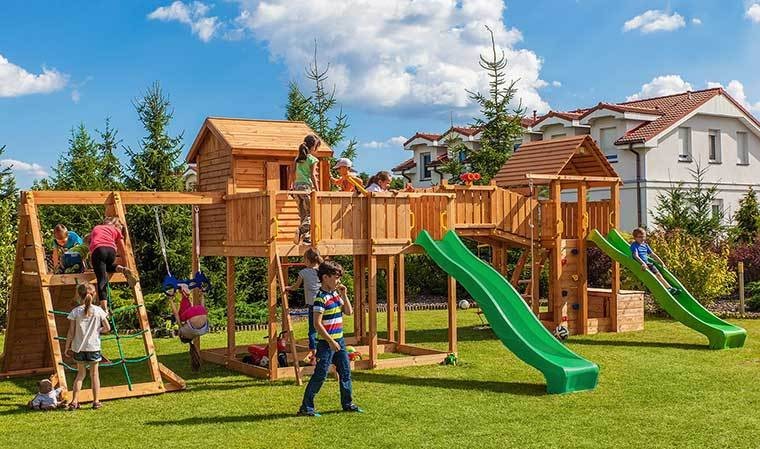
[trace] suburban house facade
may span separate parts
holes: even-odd
[[[720,87],[619,103],[600,103],[593,107],[565,112],[552,111],[524,122],[523,142],[587,134],[593,137],[623,181],[620,192],[621,208],[621,226],[625,229],[653,225],[653,215],[658,204],[658,196],[680,181],[687,188],[694,185],[692,172],[698,164],[707,169],[704,180],[709,185],[716,185],[719,191],[713,210],[723,210],[727,222],[738,209],[739,202],[750,186],[757,188],[760,183],[760,121]],[[590,191],[591,200],[605,199],[606,192]],[[415,151],[415,158],[424,149],[404,146]],[[424,186],[412,179],[414,185]]]

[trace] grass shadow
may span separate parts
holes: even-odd
[[[623,340],[619,341],[609,340],[600,340],[581,338],[570,338],[567,342],[581,345],[594,346],[607,346],[630,347],[642,347],[665,348],[671,348],[693,350],[703,350],[708,349],[708,345],[704,345],[687,343],[668,342],[646,341],[627,341]]]
[[[353,371],[352,378],[357,381],[383,384],[398,385],[404,385],[416,387],[431,387],[467,391],[478,390],[486,392],[504,393],[508,394],[524,396],[541,396],[547,394],[545,385],[541,384],[537,384],[514,382],[480,381],[476,380],[456,379],[411,377],[389,374],[360,371]]]
[[[154,426],[191,425],[207,425],[237,423],[248,423],[279,420],[293,418],[300,418],[295,413],[276,413],[253,415],[221,416],[216,416],[194,417],[177,420],[159,421],[149,421],[144,424]],[[335,410],[320,412],[321,415],[328,415],[342,413],[342,411]]]
[[[448,328],[437,328],[435,329],[420,329],[406,330],[406,341],[409,343],[439,343],[448,341]],[[498,339],[491,329],[477,329],[480,325],[475,325],[464,327],[458,327],[457,336],[457,341],[469,341],[474,342],[481,341],[493,340]],[[382,331],[378,334],[385,335],[386,333]]]

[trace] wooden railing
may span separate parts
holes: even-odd
[[[602,234],[606,234],[610,230],[611,214],[612,211],[608,200],[587,202],[588,224],[588,229],[598,229]],[[578,211],[578,206],[576,202],[563,202],[561,205],[561,218],[563,225],[562,237],[566,239],[574,239],[578,238],[578,231],[579,221],[582,220],[582,215]],[[553,232],[554,226],[549,207],[542,207],[542,213],[545,217],[542,221],[542,231],[549,235]],[[549,202],[544,204],[548,206]]]
[[[410,211],[412,215],[410,217],[410,238],[413,242],[422,230],[427,230],[434,239],[440,239],[444,237],[445,232],[455,227],[456,219],[456,212],[453,206],[455,199],[454,195],[439,193],[409,193],[410,204]]]
[[[270,212],[269,196],[267,192],[252,192],[226,195],[227,232],[225,246],[253,246],[266,245],[271,237],[277,238],[277,236],[270,236],[272,216]]]

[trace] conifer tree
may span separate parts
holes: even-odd
[[[15,179],[10,167],[6,166],[0,169],[0,327],[5,327],[7,301],[10,296],[10,290],[14,267],[15,251],[15,242],[17,234],[17,227],[18,191]],[[0,155],[4,153],[6,146],[1,146]]]
[[[756,239],[760,230],[760,208],[755,190],[750,186],[747,193],[740,202],[739,209],[734,218],[736,223],[735,230],[735,238],[738,242],[745,243],[751,243]]]
[[[310,101],[311,99],[303,94],[296,82],[292,81],[289,84],[288,101],[286,105],[286,119],[292,121],[303,121],[312,126],[314,125],[314,117]]]
[[[448,162],[443,163],[437,171],[451,175],[448,182],[453,184],[460,183],[459,175],[466,171],[466,166],[464,162],[469,150],[459,135],[453,130],[446,134],[444,140],[444,144],[447,149]]]
[[[121,190],[123,187],[123,172],[121,163],[115,153],[121,141],[118,137],[118,131],[111,127],[110,116],[105,121],[105,127],[103,131],[97,131],[100,137],[100,141],[96,144],[100,163],[100,171],[102,178],[103,186],[105,190]]]

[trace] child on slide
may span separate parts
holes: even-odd
[[[646,231],[642,228],[637,228],[632,231],[634,239],[630,246],[632,256],[641,266],[644,271],[650,271],[658,280],[671,294],[675,294],[679,293],[679,289],[671,286],[665,279],[654,264],[648,260],[650,256],[663,266],[664,264],[661,258],[655,254],[646,242]]]
[[[319,265],[324,261],[317,250],[313,248],[309,248],[304,254],[304,262],[306,267],[299,271],[296,283],[292,286],[286,286],[288,292],[295,291],[303,285],[305,302],[308,309],[308,331],[309,353],[302,362],[311,365],[316,365],[316,357],[315,359],[317,333],[313,321],[313,312],[314,300],[320,289],[320,283],[317,272]]]
[[[201,295],[201,304],[192,305],[189,299],[190,290],[187,284],[179,284],[178,287],[182,298],[180,302],[179,309],[174,301],[174,297],[170,296],[170,304],[177,323],[180,327],[178,332],[181,342],[190,345],[191,366],[194,371],[200,370],[200,354],[193,342],[194,339],[203,335],[209,332],[208,310],[205,307],[205,296]]]

